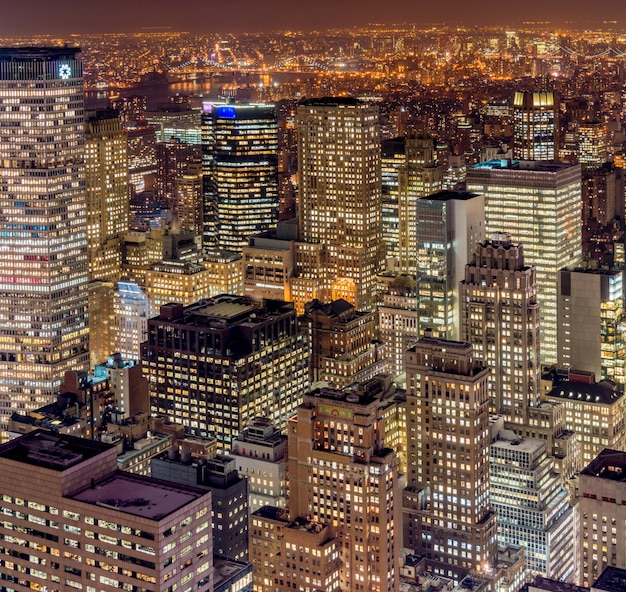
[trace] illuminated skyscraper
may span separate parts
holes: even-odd
[[[590,587],[608,565],[626,569],[626,537],[622,535],[626,522],[626,505],[622,503],[626,498],[626,452],[614,449],[606,448],[580,473],[579,498],[580,528],[579,532],[581,584]]]
[[[203,229],[202,176],[201,165],[188,165],[186,173],[179,178],[177,184],[176,204],[177,208],[177,218],[179,227],[183,229],[189,229],[193,231],[195,235],[202,236]]]
[[[384,407],[378,392],[373,395],[367,391],[339,390],[323,388],[305,395],[303,404],[298,407],[296,416],[291,419],[288,432],[289,476],[290,485],[289,510],[291,517],[308,516],[323,524],[332,524],[338,529],[341,590],[365,592],[396,592],[399,588],[398,559],[399,539],[396,453],[385,445],[385,429]]]
[[[459,284],[464,276],[464,268],[470,257],[476,243],[484,239],[485,226],[484,197],[475,193],[451,191],[441,191],[416,201],[415,207],[417,211],[416,245],[417,259],[418,324],[419,334],[423,336],[426,330],[432,330],[433,336],[445,339],[458,339],[460,333],[459,310],[458,300],[459,294]]]
[[[210,251],[228,250],[239,254],[251,235],[264,231],[276,225],[278,218],[278,135],[276,112],[273,104],[221,104],[205,103],[202,118],[202,143],[204,210],[204,248]]]
[[[85,148],[89,268],[89,280],[119,281],[121,271],[123,238],[129,227],[128,164],[128,154],[127,139],[123,131],[118,114],[114,111],[89,113],[86,121]]]
[[[592,461],[603,449],[608,448],[620,450],[626,450],[625,418],[626,400],[623,392],[609,381],[595,382],[595,376],[590,373],[570,371],[568,380],[557,382],[554,386],[543,398],[548,403],[562,404],[566,429],[576,433],[580,443],[579,458],[582,462],[582,468]]]
[[[150,383],[152,412],[184,425],[186,432],[191,435],[217,437],[219,449],[230,449],[231,441],[257,416],[269,417],[280,429],[285,429],[308,386],[308,351],[305,334],[297,327],[296,314],[292,304],[279,301],[267,301],[262,308],[243,296],[223,295],[186,307],[176,303],[161,306],[161,315],[148,321],[148,339],[141,348],[144,371]]]
[[[136,283],[126,282],[118,282],[114,298],[114,306],[115,344],[114,351],[119,352],[124,360],[138,360],[140,356],[140,346],[147,337],[147,323],[149,316],[149,303],[144,291]]]
[[[437,164],[434,139],[423,135],[413,135],[406,138],[399,138],[383,142],[382,162],[383,194],[383,230],[387,251],[388,269],[390,259],[398,262],[392,266],[402,273],[415,274],[417,265],[416,234],[417,228],[416,211],[416,200],[440,191],[443,184],[443,168]]]
[[[514,120],[514,157],[523,160],[536,160],[541,161],[554,160],[558,154],[557,129],[558,117],[558,100],[553,92],[547,91],[534,92],[530,91],[520,91],[515,93],[513,106]]]
[[[122,262],[122,246],[124,235],[129,231],[128,154],[127,138],[123,130],[119,114],[113,110],[88,112],[85,124],[85,153],[89,278],[89,314],[90,326],[99,329],[90,333],[90,363],[92,367],[104,361],[113,351],[114,334],[113,307],[114,283],[120,279]]]
[[[383,343],[375,338],[375,327],[376,317],[374,311],[366,312],[356,310],[354,306],[342,299],[325,304],[315,300],[306,305],[304,315],[299,318],[300,325],[306,329],[309,336],[310,346],[310,383],[322,381],[336,388],[345,387],[357,381],[363,381],[390,370]]]
[[[155,187],[155,194],[157,198],[162,198],[166,200],[176,222],[179,222],[179,196],[182,184],[182,178],[201,164],[201,151],[200,146],[181,142],[178,138],[174,137],[167,142],[157,143],[156,150],[157,169]]]
[[[380,339],[384,344],[390,367],[389,371],[400,384],[404,384],[406,380],[405,372],[406,350],[418,340],[418,318],[416,284],[414,276],[404,275],[398,275],[390,284],[383,296],[383,304],[378,307]]]
[[[569,582],[575,581],[578,568],[572,542],[576,536],[576,510],[570,506],[568,492],[563,487],[561,478],[554,470],[554,459],[546,454],[546,441],[534,438],[523,438],[508,430],[501,430],[490,448],[490,469],[491,503],[498,516],[498,540],[501,545],[512,544],[523,546],[529,569],[533,574],[538,574]]]
[[[155,126],[147,124],[144,120],[125,124],[124,129],[127,136],[128,146],[128,150],[129,184],[134,192],[139,193],[152,187],[156,173],[156,135]]]
[[[11,412],[34,409],[52,400],[66,370],[89,370],[87,313],[88,301],[87,215],[85,194],[84,97],[82,67],[77,48],[24,48],[0,49],[0,269],[0,426],[4,427]]]
[[[482,571],[489,566],[497,551],[497,519],[490,505],[489,468],[489,403],[488,380],[489,370],[475,361],[471,344],[424,337],[407,352],[407,426],[408,460],[407,483],[403,499],[404,545],[427,558],[427,564],[436,573],[459,580],[472,571]]]
[[[514,241],[524,244],[525,263],[536,268],[537,286],[537,297],[540,307],[542,343],[541,356],[546,363],[557,363],[557,275],[561,268],[579,265],[581,257],[581,180],[580,165],[569,165],[545,162],[493,160],[472,166],[468,171],[467,190],[485,194],[486,232],[488,236],[501,232],[510,233]]]
[[[527,407],[538,405],[540,398],[540,340],[539,307],[537,303],[535,269],[525,266],[523,245],[513,245],[510,234],[493,235],[492,240],[477,244],[472,260],[465,267],[465,279],[461,282],[459,299],[460,311],[461,339],[474,345],[474,356],[492,370],[489,379],[490,393],[490,412],[499,414],[516,423],[526,423],[528,419]]]
[[[593,167],[599,167],[607,161],[608,157],[607,151],[608,147],[608,128],[605,122],[596,121],[594,122],[584,122],[579,124],[578,129],[579,140],[578,141],[578,159],[581,164]]]
[[[353,98],[323,98],[308,100],[299,105],[296,117],[298,134],[299,174],[299,239],[308,245],[300,250],[297,273],[304,281],[314,281],[317,285],[317,297],[324,302],[343,297],[361,310],[370,310],[375,303],[375,278],[382,268],[384,256],[381,216],[381,163],[380,130],[378,109]],[[319,261],[307,268],[308,264],[318,257]]]
[[[608,379],[624,385],[626,376],[626,338],[624,305],[623,274],[621,270],[578,268],[559,271],[558,294],[558,365],[562,366],[592,372],[600,379]]]
[[[2,473],[2,505],[6,518],[0,527],[3,550],[0,566],[0,589],[7,592],[22,590],[127,590],[140,589],[165,590],[164,581],[173,590],[191,589],[197,592],[213,592],[213,543],[210,493],[201,489],[158,480],[118,470],[116,446],[73,436],[37,431],[11,441],[0,448],[0,469]],[[25,539],[9,533],[24,533]],[[186,543],[178,549],[180,539]]]

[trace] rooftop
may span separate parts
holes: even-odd
[[[549,161],[525,161],[510,159],[495,159],[489,161],[476,164],[470,168],[474,169],[501,170],[527,170],[539,172],[550,172],[554,173],[567,169],[577,165],[566,164]]]
[[[485,592],[490,589],[490,583],[488,580],[475,576],[469,575],[463,578],[463,579],[455,590],[455,592]]]
[[[252,564],[234,560],[229,558],[216,556],[214,560],[214,589],[219,590],[221,586],[226,585],[246,576],[252,572]],[[230,586],[226,586],[223,590],[231,590]]]
[[[621,592],[626,592],[626,569],[615,567],[607,566],[592,587],[592,591]]]
[[[589,588],[580,587],[571,583],[567,583],[543,577],[544,576],[535,576],[534,580],[529,584],[526,584],[522,589],[523,591],[534,590],[532,591],[538,590],[548,592],[589,592]]]
[[[0,446],[0,457],[31,465],[39,466],[58,471],[62,471],[105,452],[114,447],[111,445],[63,434],[56,434],[37,430]]]
[[[255,516],[272,520],[288,523],[287,513],[284,508],[280,508],[273,506],[266,505],[261,507],[254,512],[253,512],[252,516]]]
[[[510,437],[507,430],[501,430],[498,435],[498,439],[491,444],[492,448],[508,449],[531,454],[538,453],[541,449],[545,449],[545,441],[538,438],[525,438],[520,436]]]
[[[194,311],[197,315],[216,318],[224,319],[228,320],[253,311],[255,307],[248,303],[241,301],[231,301],[213,302],[209,301],[208,305],[201,307]]]
[[[361,388],[355,388],[337,389],[330,387],[315,388],[305,395],[305,403],[311,399],[326,400],[319,403],[318,413],[322,415],[336,415],[340,413],[336,407],[327,408],[326,405],[336,402],[348,403],[351,407],[356,405],[364,407],[375,401],[380,399],[381,391],[373,391]],[[347,411],[344,418],[352,419],[352,411]]]
[[[426,200],[437,201],[445,202],[453,200],[462,201],[467,201],[472,199],[478,196],[479,194],[470,192],[462,191],[458,191],[444,190],[426,196],[422,199]],[[418,203],[422,201],[423,200],[418,200]]]
[[[572,273],[577,273],[595,275],[600,275],[612,277],[617,276],[621,276],[624,272],[620,269],[611,268],[605,267],[590,267],[570,267],[564,268],[561,272],[565,271]]]
[[[300,104],[304,106],[357,106],[363,104],[360,100],[352,97],[321,97],[319,98],[313,98],[304,100]]]
[[[161,306],[159,316],[152,320],[165,321],[192,326],[207,327],[221,330],[229,327],[238,326],[253,327],[265,322],[270,322],[286,314],[295,314],[294,304],[278,300],[264,300],[262,307],[255,304],[248,297],[226,294],[222,294],[187,306],[174,302],[167,303]]]
[[[624,393],[616,390],[612,383],[605,381],[593,384],[571,381],[564,381],[559,383],[549,392],[547,396],[564,400],[570,400],[607,405],[611,405],[619,400],[623,397]]]
[[[610,449],[604,449],[588,466],[581,471],[581,475],[583,475],[620,482],[626,482],[626,452],[618,451]]]
[[[72,499],[129,514],[155,520],[160,520],[184,506],[207,494],[206,491],[155,479],[119,471],[73,496]]]
[[[0,61],[9,61],[13,59],[49,59],[66,58],[69,56],[73,57],[82,50],[77,47],[48,47],[32,46],[30,47],[18,47],[0,48]]]

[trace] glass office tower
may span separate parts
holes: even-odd
[[[77,48],[23,48],[0,49],[0,269],[0,425],[5,428],[11,412],[35,409],[52,400],[67,370],[88,370],[88,274],[84,153],[84,97],[82,67]]]
[[[248,245],[248,237],[275,226],[278,219],[278,129],[274,104],[227,104],[205,103],[203,107],[202,124],[202,144],[204,215],[204,246],[207,251],[231,251],[240,254],[243,247]]]

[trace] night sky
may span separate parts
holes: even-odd
[[[373,22],[390,23],[408,22],[422,24],[445,21],[452,24],[477,25],[517,25],[523,21],[551,20],[555,25],[594,26],[605,20],[617,20],[618,30],[626,30],[626,0],[607,0],[597,3],[584,0],[418,0],[141,0],[0,0],[0,36],[27,35],[39,33],[63,34],[136,31],[152,27],[200,33],[255,31],[291,28],[304,30],[361,25]]]

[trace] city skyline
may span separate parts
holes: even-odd
[[[93,3],[65,0],[52,3],[41,0],[34,0],[27,4],[11,0],[4,6],[3,22],[0,26],[0,36],[51,34],[123,32],[152,29],[159,30],[202,32],[248,32],[293,29],[311,30],[372,24],[414,23],[419,26],[444,22],[448,24],[468,26],[520,25],[531,22],[544,25],[589,27],[590,23],[615,25],[626,18],[626,6],[617,0],[604,3],[604,10],[599,15],[596,7],[582,0],[560,1],[547,5],[537,0],[530,0],[524,4],[508,5],[506,10],[495,0],[480,3],[478,8],[473,4],[460,5],[452,0],[448,0],[427,6],[405,0],[393,0],[384,3],[368,0],[358,3],[351,1],[337,4],[327,0],[316,3],[316,10],[312,11],[309,6],[289,3],[284,0],[271,0],[261,3],[244,0],[239,2],[236,14],[229,10],[195,0],[189,0],[184,11],[173,10],[170,3],[163,0],[152,1],[139,0],[130,4],[112,0],[107,5],[107,10],[94,13]]]
[[[34,0],[32,26],[47,16],[49,35],[14,34],[0,51],[0,263],[0,467],[6,478],[0,487],[0,590],[235,592],[586,592],[575,585],[613,577],[606,567],[626,571],[626,392],[626,234],[626,19],[578,31],[564,19],[584,16],[578,0],[546,7],[480,5],[423,7],[419,18],[481,19],[481,26],[382,24],[419,13],[421,6],[393,0],[384,7],[370,2],[287,6],[276,0],[227,8],[190,0],[177,11],[160,0],[102,4],[101,15],[68,0],[58,0],[51,16]],[[141,33],[50,33],[63,19],[66,27],[143,26]],[[521,12],[547,19],[560,11],[560,29],[538,22],[495,28],[489,19],[516,19]],[[300,22],[304,15],[312,32],[262,28]],[[555,586],[528,587],[533,576],[554,578]],[[223,33],[225,26],[247,28],[254,18],[254,33]],[[172,32],[194,15],[196,32]],[[626,591],[608,582],[591,590]],[[625,11],[604,5],[614,19]],[[22,14],[7,0],[12,19]],[[173,31],[156,30],[163,20]]]

